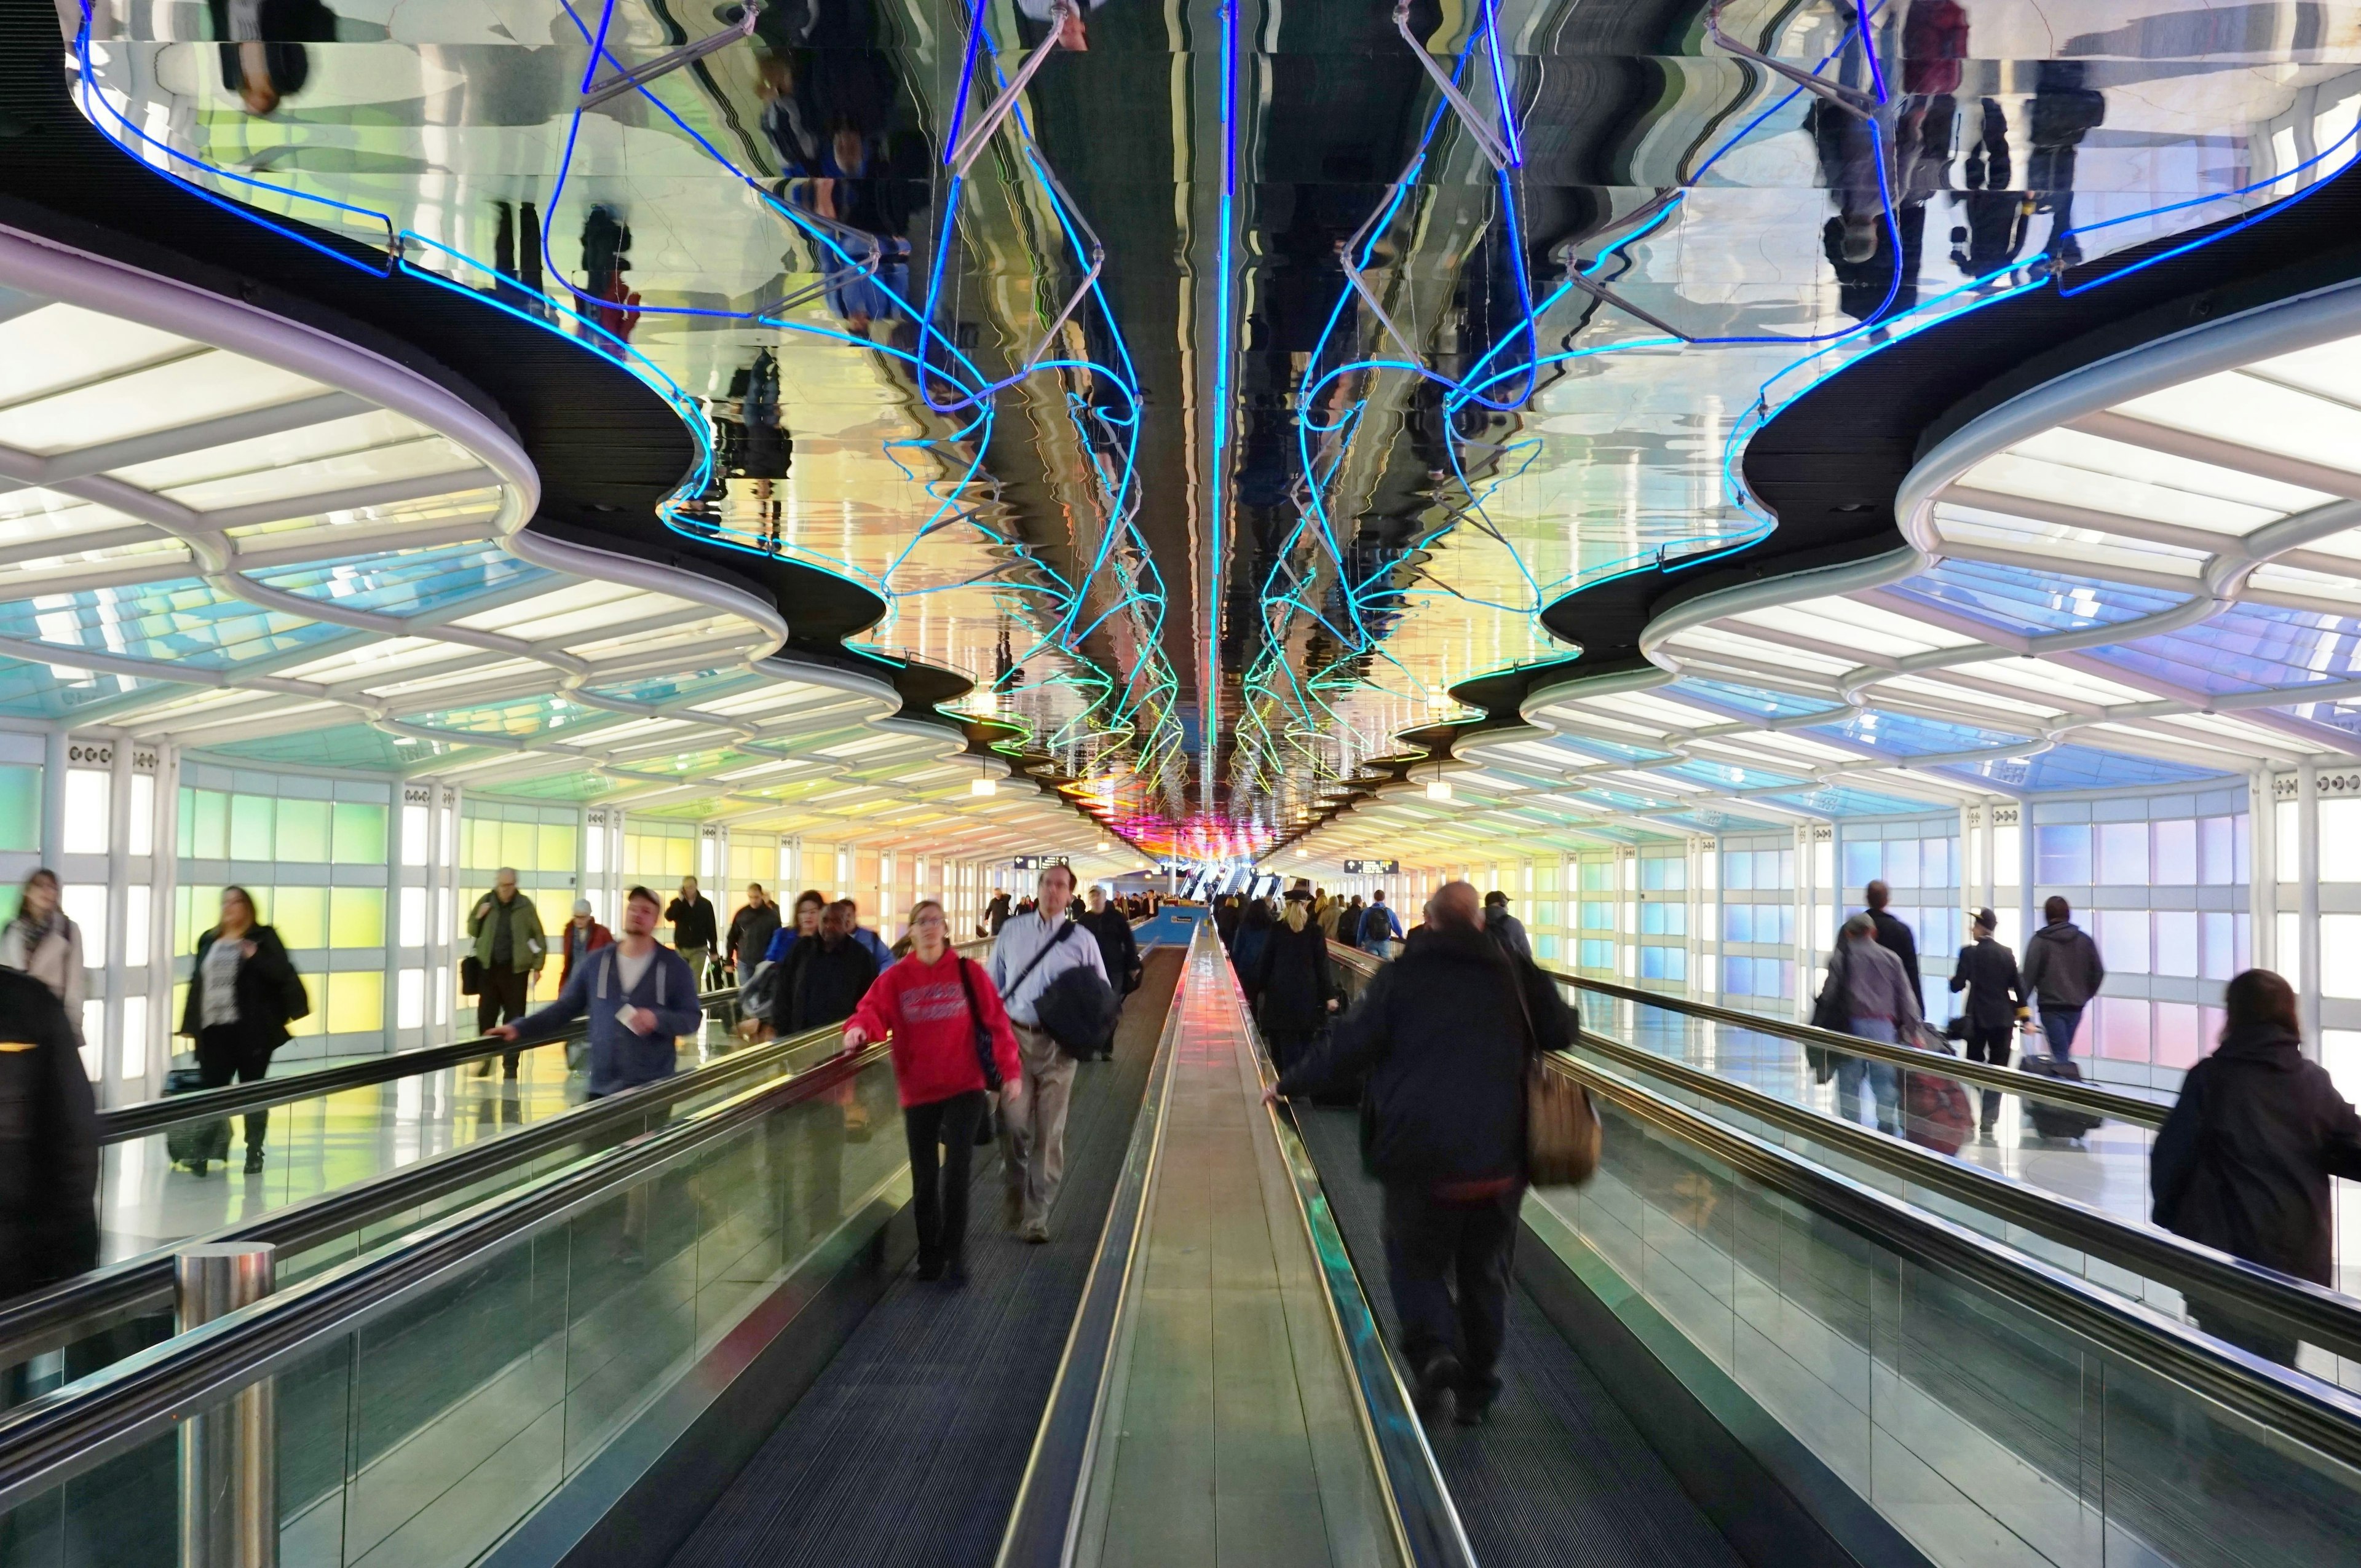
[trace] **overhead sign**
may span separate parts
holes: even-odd
[[[1344,873],[1347,875],[1391,876],[1400,874],[1400,862],[1394,860],[1382,860],[1347,859],[1343,861]]]
[[[1068,867],[1071,863],[1068,856],[1018,856],[1013,861],[1014,870],[1023,872],[1040,872],[1054,866]]]

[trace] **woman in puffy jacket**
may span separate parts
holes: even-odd
[[[962,1284],[972,1151],[992,1092],[1021,1093],[1022,1076],[1017,1042],[1000,996],[983,968],[949,950],[947,916],[939,902],[926,899],[912,908],[909,928],[913,949],[876,978],[843,1034],[847,1052],[890,1035],[898,1096],[903,1108],[914,1188],[913,1207],[919,1245],[917,1277]]]

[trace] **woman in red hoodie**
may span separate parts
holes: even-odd
[[[888,1035],[908,1142],[920,1279],[964,1283],[962,1251],[967,1221],[971,1153],[992,1091],[1019,1092],[1022,1079],[1017,1043],[1001,999],[983,968],[950,951],[944,910],[929,899],[913,907],[909,927],[911,951],[877,977],[846,1026],[844,1039],[848,1052]]]

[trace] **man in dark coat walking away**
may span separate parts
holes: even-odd
[[[1510,898],[1505,892],[1496,889],[1485,894],[1483,928],[1490,938],[1510,954],[1531,960],[1532,954],[1529,937],[1521,922],[1509,912]]]
[[[1288,893],[1282,923],[1269,931],[1257,958],[1253,975],[1241,975],[1242,985],[1256,1001],[1257,1020],[1275,1063],[1283,1072],[1299,1061],[1323,1028],[1342,998],[1324,932],[1311,918],[1312,894],[1300,887]]]
[[[1094,885],[1088,894],[1089,909],[1080,922],[1097,941],[1106,976],[1117,998],[1118,1027],[1121,1004],[1140,983],[1143,970],[1135,935],[1125,910],[1108,902],[1104,889]],[[1113,1027],[1105,1039],[1090,1059],[1112,1060]]]
[[[2054,895],[2045,902],[2045,926],[2029,940],[2020,976],[2023,992],[2030,994],[2039,1016],[2049,1056],[2059,1061],[2068,1060],[2083,1011],[2104,981],[2105,970],[2094,941],[2070,921],[2070,906],[2065,898]]]
[[[1281,1077],[1265,1098],[1302,1093],[1335,1078],[1367,1073],[1364,1161],[1383,1185],[1388,1275],[1421,1419],[1434,1424],[1455,1413],[1463,1426],[1482,1423],[1501,1386],[1496,1369],[1504,1334],[1511,1246],[1526,1180],[1526,1072],[1533,1049],[1564,1049],[1574,1037],[1574,1023],[1554,985],[1529,962],[1509,956],[1484,933],[1477,891],[1466,882],[1444,883],[1427,905],[1426,921],[1400,958],[1381,969],[1323,1047]]]
[[[1953,992],[1967,992],[1964,1042],[1966,1059],[1999,1067],[2010,1065],[2010,1032],[2026,1014],[2016,959],[2013,950],[1993,938],[1997,922],[1992,910],[1983,908],[1973,917],[1973,942],[1960,949],[1949,989]],[[2001,1091],[1983,1090],[1978,1136],[1989,1142],[1996,1124]]]
[[[2324,1286],[2334,1285],[2332,1176],[2361,1179],[2361,1121],[2320,1065],[2302,1057],[2295,992],[2283,978],[2268,970],[2248,970],[2224,987],[2225,1026],[2216,1051],[2192,1068],[2152,1148],[2150,1161],[2154,1222],[2177,1234],[2269,1268]],[[2295,1365],[2294,1337],[2256,1326],[2200,1299],[2191,1310],[2205,1332],[2284,1365]]]
[[[1913,993],[1919,999],[1922,1018],[1924,1014],[1924,988],[1915,935],[1907,925],[1887,911],[1891,894],[1888,885],[1881,880],[1869,883],[1863,891],[1868,913],[1873,926],[1878,945],[1894,953],[1900,959]]]
[[[99,1234],[95,1212],[99,1151],[93,1091],[78,1050],[74,1028],[59,998],[40,980],[0,967],[0,1300],[93,1269],[99,1262]]]

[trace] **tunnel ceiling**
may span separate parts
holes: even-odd
[[[1296,836],[1370,848],[1499,829],[1565,843],[1942,805],[1981,795],[2203,778],[2345,743],[2343,708],[2279,689],[2350,678],[2352,579],[2332,501],[2353,494],[2361,445],[2333,434],[2282,451],[2287,410],[2221,433],[2180,404],[2100,405],[1989,455],[1897,518],[1894,474],[1813,504],[1856,520],[1829,560],[1892,564],[1664,637],[1646,631],[1693,582],[1795,567],[1800,530],[1749,476],[1750,443],[1893,346],[1982,330],[2050,348],[2017,301],[2091,294],[2339,185],[2361,109],[2361,10],[2330,5],[1828,4],[1350,4],[787,0],[756,9],[653,0],[117,2],[64,10],[67,67],[89,122],[137,160],[366,274],[445,283],[641,379],[692,436],[690,468],[653,510],[673,538],[774,585],[789,629],[873,607],[841,644],[876,669],[937,676],[944,706],[1146,850],[1253,854]],[[2242,373],[2241,400],[2303,396],[2326,430],[2355,400],[2336,346]],[[2188,637],[2268,663],[2237,665],[2242,718],[2208,718],[2212,686],[2144,638]],[[1969,642],[2025,656],[1977,674],[1947,674]],[[1846,472],[1848,428],[1822,422],[1812,461]],[[2113,711],[2191,697],[2190,718]],[[2222,544],[2271,526],[2278,550]]]

